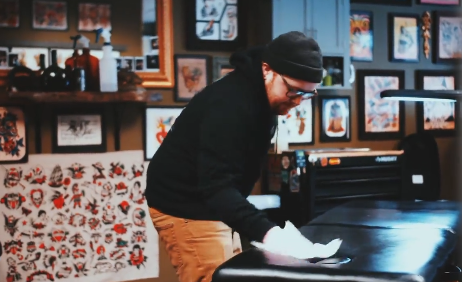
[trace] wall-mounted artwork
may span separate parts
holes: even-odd
[[[27,130],[26,117],[23,106],[10,106],[2,105],[0,108],[0,123],[2,126],[2,130],[0,133],[0,163],[4,164],[7,163],[24,163],[28,161],[28,145]]]
[[[67,2],[63,1],[32,1],[33,9],[32,27],[35,29],[54,30],[61,31],[68,30],[68,19]]]
[[[404,89],[405,72],[401,70],[357,70],[357,84],[358,106],[359,140],[378,140],[401,139],[404,135],[405,118],[404,105],[402,101],[389,100],[380,98],[380,93],[385,90],[391,90]]]
[[[158,149],[167,135],[167,134],[184,108],[183,107],[167,106],[149,106],[145,108],[144,125],[144,151],[145,155],[144,157],[146,161],[150,160]]]
[[[414,0],[350,0],[350,3],[372,4],[385,5],[391,5],[408,6],[412,6],[412,1]]]
[[[187,11],[187,48],[193,50],[209,50],[232,51],[244,46],[246,41],[244,30],[240,16],[242,10],[240,0],[191,0],[186,2],[187,6],[185,10]]]
[[[449,63],[460,62],[462,58],[462,18],[458,12],[452,11],[436,11],[433,18],[435,24],[434,30],[435,34],[433,37],[434,48],[433,46],[433,59],[435,63]]]
[[[4,1],[0,1],[0,28],[15,28],[19,27],[20,23],[19,8],[19,0],[2,0]]]
[[[102,28],[112,30],[111,17],[111,4],[81,3],[79,3],[78,10],[79,8],[78,21],[78,31],[93,31],[97,29]]]
[[[454,136],[456,131],[457,109],[455,102],[447,101],[424,101],[422,102],[417,102],[417,130],[422,131],[429,132],[436,136]],[[453,90],[458,89],[458,82],[456,73],[452,71],[434,70],[418,70],[416,73],[416,89],[433,90]]]
[[[232,66],[229,62],[229,57],[214,57],[213,60],[213,81],[215,81],[221,78],[227,74],[228,73],[234,70],[234,66]]]
[[[187,102],[206,86],[210,83],[211,74],[210,73],[210,57],[206,55],[175,55],[175,95],[175,101],[180,102]]]
[[[350,56],[351,60],[356,61],[373,61],[373,17],[372,12],[364,11],[356,11],[352,10],[350,13]]]
[[[320,105],[320,142],[332,142],[349,141],[351,138],[351,128],[350,123],[351,119],[350,114],[350,96],[328,96],[324,95],[319,97]]]
[[[53,137],[52,152],[55,153],[88,153],[105,152],[107,151],[106,140],[105,121],[103,112],[99,109],[95,108],[95,109],[86,108],[81,110],[69,109],[60,109],[54,113]]]
[[[453,6],[460,5],[461,1],[459,0],[418,0],[419,4],[425,4],[436,5]]]
[[[389,60],[396,62],[419,62],[420,46],[420,37],[419,16],[412,14],[401,14],[391,13],[389,16]]]

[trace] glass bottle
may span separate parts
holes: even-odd
[[[56,91],[54,92],[64,91],[68,90],[68,81],[65,70],[58,66],[57,61],[57,51],[52,49],[51,54],[51,65],[43,71],[42,76],[41,74],[42,86],[44,91]]]
[[[8,90],[13,92],[24,91],[33,91],[37,90],[37,86],[35,77],[35,73],[29,68],[25,66],[20,64],[20,60],[16,60],[15,65],[8,73]]]

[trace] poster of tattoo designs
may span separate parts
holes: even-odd
[[[86,282],[121,281],[158,277],[158,238],[157,233],[149,220],[148,208],[144,197],[146,164],[143,160],[143,151],[126,151],[96,154],[54,154],[30,155],[28,164],[3,165],[0,169],[0,177],[4,180],[0,187],[0,221],[3,225],[0,231],[3,253],[0,263],[0,281],[12,282],[21,281],[27,282],[38,281]]]

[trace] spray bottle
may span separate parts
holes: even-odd
[[[78,57],[77,62],[77,66],[83,69],[85,73],[86,91],[99,91],[99,62],[98,58],[90,54],[89,44],[90,40],[86,37],[82,35],[77,41],[82,45],[82,54]]]
[[[103,56],[99,62],[100,86],[100,92],[117,92],[118,90],[117,62],[112,53],[113,48],[111,44],[111,35],[110,31],[106,29],[103,29],[96,34],[99,34],[99,32],[104,39],[104,43],[102,48],[103,52]]]

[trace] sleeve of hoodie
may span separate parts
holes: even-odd
[[[200,148],[198,160],[198,175],[199,187],[207,204],[226,224],[251,240],[262,241],[267,231],[277,225],[267,219],[266,214],[260,211],[245,198],[238,190],[244,174],[246,148],[248,144],[249,121],[246,117],[245,111],[232,103],[228,102],[224,99],[217,102],[218,98],[205,114],[200,133]]]

